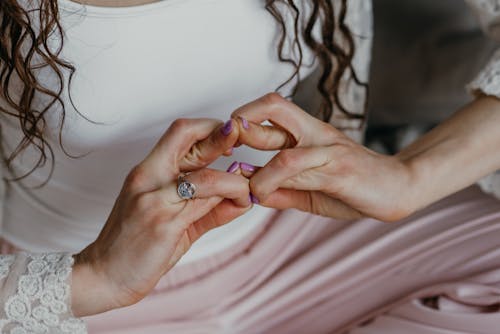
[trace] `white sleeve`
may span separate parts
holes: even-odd
[[[496,40],[500,42],[500,0],[465,0],[476,16],[483,30],[490,36]]]
[[[467,90],[472,93],[481,93],[492,96],[500,97],[500,49],[495,52],[490,60],[478,75],[467,86]],[[466,1],[474,12],[478,19],[483,30],[495,40],[500,42],[500,0],[466,0]]]
[[[16,254],[0,256],[0,304],[0,332],[15,334],[40,333],[63,333],[86,334],[87,330],[85,323],[80,319],[74,317],[71,310],[71,275],[74,259],[70,253],[46,253],[42,254],[18,253]]]

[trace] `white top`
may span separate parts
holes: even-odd
[[[290,68],[276,60],[271,37],[275,31],[274,24],[263,8],[255,0],[196,0],[196,6],[189,0],[165,0],[159,3],[135,8],[110,9],[89,7],[82,14],[83,7],[64,1],[61,15],[69,39],[63,54],[80,69],[75,81],[74,98],[81,111],[92,119],[109,123],[105,126],[92,125],[81,119],[69,108],[65,142],[71,150],[93,151],[83,159],[70,160],[56,147],[56,171],[48,186],[29,194],[16,185],[0,193],[5,210],[2,234],[19,246],[38,251],[43,249],[76,251],[85,246],[98,235],[124,178],[131,167],[143,157],[174,118],[199,115],[225,118],[236,107],[271,90],[287,76]],[[2,255],[0,259],[0,331],[67,333],[83,334],[87,332],[83,320],[73,318],[70,307],[70,277],[73,260],[68,253]],[[261,208],[253,210],[237,222],[209,233],[183,258],[185,262],[210,254],[224,242],[235,243],[248,232],[248,227],[258,223],[269,213]],[[371,32],[370,2],[350,0],[349,22],[355,33],[358,50],[353,63],[363,81],[367,77]],[[500,97],[500,53],[496,53],[490,63],[467,88]],[[467,0],[479,16],[486,30],[500,38],[500,0]],[[361,113],[363,102],[359,91],[345,80],[343,84],[350,106]],[[2,117],[6,145],[12,145],[20,130]],[[239,150],[236,156],[259,164],[270,157]],[[57,132],[57,119],[53,116],[49,121],[48,135],[53,137]],[[27,151],[17,164],[20,169],[33,158],[33,151]],[[33,183],[44,176],[38,169],[27,181]],[[46,83],[50,83],[50,76],[45,76]]]
[[[277,59],[276,38],[280,30],[275,20],[265,9],[263,0],[168,0],[148,5],[125,8],[102,8],[78,5],[65,0],[60,0],[61,22],[67,36],[63,56],[77,67],[72,96],[80,112],[92,120],[106,125],[89,123],[71,108],[67,95],[62,96],[68,110],[63,138],[66,150],[73,154],[89,153],[82,158],[74,160],[66,156],[58,146],[59,113],[55,108],[48,114],[46,134],[55,152],[55,170],[49,183],[40,189],[26,191],[19,183],[11,183],[7,189],[0,181],[0,200],[3,206],[1,235],[18,246],[33,251],[58,251],[77,252],[95,239],[102,228],[129,170],[144,158],[173,120],[180,117],[210,117],[226,119],[235,108],[273,90],[291,75],[293,68]],[[70,292],[72,257],[67,253],[3,255],[0,259],[0,331],[18,332],[87,333],[84,322],[73,317],[70,306]],[[237,242],[274,212],[257,206],[251,212],[232,223],[210,232],[198,241],[177,265],[200,259]],[[371,37],[371,2],[366,0],[351,0],[348,20],[355,34],[358,50],[354,62],[361,80],[367,80]],[[232,159],[260,164],[265,163],[273,153],[258,152],[239,147],[231,159],[222,159],[214,165],[225,169]],[[8,154],[20,139],[21,131],[16,123],[1,114],[4,145]],[[352,111],[363,112],[363,94],[345,77],[342,87],[347,105]],[[14,168],[21,173],[31,166],[38,155],[30,146],[15,162]],[[44,180],[48,169],[36,169],[22,184],[35,185]],[[302,79],[311,73],[316,64],[311,53],[305,48],[305,66],[301,69]],[[41,71],[38,78],[47,86],[55,85],[51,74]],[[299,3],[302,13],[309,13],[304,1]],[[281,91],[288,96],[290,85]],[[334,124],[346,121],[336,118]],[[359,138],[360,133],[350,133]],[[291,23],[290,14],[286,22]]]
[[[60,0],[60,19],[66,35],[62,56],[77,68],[72,87],[72,97],[79,111],[91,120],[102,124],[93,124],[77,114],[69,102],[67,95],[63,96],[67,112],[63,134],[63,143],[66,151],[73,155],[88,154],[78,159],[71,159],[64,154],[58,145],[59,113],[55,108],[48,115],[47,135],[54,150],[56,165],[50,182],[40,189],[25,189],[17,183],[11,183],[4,200],[2,236],[17,246],[32,251],[79,251],[95,239],[104,225],[126,176],[133,166],[143,159],[174,119],[182,117],[209,117],[226,120],[234,109],[275,89],[293,73],[293,66],[279,61],[276,40],[280,32],[277,22],[266,10],[263,1],[247,0],[166,0],[136,7],[112,8],[85,6],[65,0]],[[230,224],[210,232],[198,241],[182,259],[184,263],[209,255],[237,242],[271,214],[272,210],[257,206],[248,213]],[[212,167],[224,169],[234,160],[261,165],[269,160],[274,152],[259,152],[242,147],[235,150],[233,157],[219,159]],[[5,146],[10,153],[21,137],[19,126],[3,116]],[[30,147],[14,162],[19,175],[29,170],[40,154]],[[364,22],[353,26],[366,26],[371,31],[371,9],[369,1],[362,1],[362,10],[353,9],[352,19]],[[366,79],[371,36],[364,34],[364,41],[356,61],[362,64],[361,77]],[[304,66],[300,69],[302,79],[313,71],[317,63],[309,49],[305,48]],[[22,184],[37,185],[46,179],[49,163],[46,168],[36,169]],[[52,75],[42,72],[39,77],[48,85],[54,85]],[[290,84],[280,92],[287,96],[293,88]],[[305,7],[301,9],[307,16],[311,9]]]
[[[33,251],[62,251],[77,252],[94,240],[102,228],[127,174],[133,166],[143,159],[172,121],[180,117],[212,117],[225,120],[235,108],[276,88],[290,76],[293,67],[278,60],[276,46],[279,28],[274,18],[265,10],[263,2],[251,0],[168,0],[134,7],[112,8],[85,6],[65,0],[60,0],[61,21],[66,37],[62,56],[73,63],[77,69],[72,88],[72,97],[80,112],[90,119],[104,124],[93,124],[78,115],[72,107],[66,93],[63,97],[67,110],[63,138],[66,150],[73,155],[88,154],[78,159],[71,159],[62,152],[57,141],[60,114],[57,109],[48,114],[48,127],[46,133],[55,151],[55,170],[49,183],[42,188],[25,190],[19,183],[11,183],[5,195],[1,235],[18,246]],[[253,210],[230,224],[210,232],[197,242],[180,262],[185,263],[217,252],[237,242],[271,214],[271,210],[256,206]],[[372,32],[370,1],[349,1],[348,23],[356,38],[357,50],[354,64],[362,80],[367,80]],[[268,161],[274,152],[260,152],[239,147],[232,158],[222,158],[213,165],[224,170],[232,160],[245,161],[260,165]],[[478,13],[485,29],[492,33],[498,18],[495,2],[469,0],[470,4]],[[6,151],[11,151],[20,138],[21,132],[17,124],[1,115]],[[363,106],[363,95],[345,79],[343,87],[348,108],[361,111]],[[21,173],[31,167],[39,153],[30,147],[15,162],[15,168]],[[472,86],[490,92],[492,85],[485,77],[499,77],[495,66],[491,65]],[[32,173],[22,184],[35,185],[46,179],[47,166]],[[317,63],[306,47],[304,65],[301,70],[303,78],[312,72]],[[41,72],[40,77],[48,85],[54,84],[50,74]],[[310,11],[306,0],[300,3],[305,18]],[[286,96],[292,88],[291,83],[281,91]],[[335,116],[331,123],[339,124]],[[286,22],[291,25],[291,14]]]

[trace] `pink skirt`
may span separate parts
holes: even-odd
[[[177,333],[181,334],[208,333],[286,333],[417,334],[500,333],[500,202],[473,186],[453,195],[398,223],[384,223],[369,219],[346,222],[311,215],[293,210],[278,212],[243,242],[212,257],[188,264],[175,267],[163,277],[153,292],[142,301],[129,307],[86,318],[90,333],[109,334]],[[0,246],[4,253],[14,249],[5,242]]]

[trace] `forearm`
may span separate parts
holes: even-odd
[[[437,200],[468,186],[484,176],[500,168],[500,99],[482,96],[460,110],[451,117],[396,155],[401,160],[409,167],[412,176],[413,192],[411,197],[413,201],[413,212]]]

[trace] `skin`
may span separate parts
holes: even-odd
[[[312,117],[291,102],[273,92],[239,108],[231,115],[240,125],[239,142],[262,150],[281,150],[267,165],[251,173],[244,173],[250,180],[250,189],[262,205],[279,209],[294,208],[320,215],[341,219],[354,219],[366,216],[389,222],[397,221],[438,200],[470,185],[480,178],[500,168],[500,155],[497,151],[500,144],[500,100],[492,97],[480,96],[457,112],[443,123],[394,156],[379,154],[353,141],[333,127]],[[259,124],[267,119],[276,126],[263,126]],[[248,120],[248,129],[243,128],[242,118]]]
[[[75,264],[73,270],[72,309],[75,315],[80,317],[99,313],[133,304],[145,297],[153,288],[159,280],[187,251],[193,243],[208,231],[231,221],[251,209],[248,179],[240,175],[204,168],[234,145],[239,137],[239,129],[233,121],[230,133],[222,134],[222,122],[211,119],[179,119],[173,123],[146,158],[131,170],[126,179],[105,226],[95,241],[75,256]],[[197,186],[196,199],[182,200],[177,194],[177,178],[180,172],[191,172],[185,178]]]
[[[449,119],[394,156],[378,154],[353,141],[333,127],[312,117],[295,105],[273,92],[240,107],[232,114],[234,129],[228,137],[220,134],[221,122],[213,120],[179,120],[173,124],[148,156],[130,172],[103,230],[96,241],[75,256],[76,262],[73,270],[72,309],[77,317],[100,313],[136,303],[147,295],[161,278],[181,257],[197,239],[210,230],[231,221],[252,208],[248,196],[250,190],[261,205],[279,209],[293,208],[337,219],[352,219],[370,217],[389,222],[397,221],[432,203],[473,183],[480,178],[500,168],[500,155],[496,151],[500,144],[500,100],[492,97],[480,96],[457,112]],[[250,171],[241,169],[232,174],[205,169],[207,165],[221,155],[230,155],[232,147],[241,143],[262,150],[281,150],[268,164]],[[195,171],[187,178],[198,186],[198,199],[181,202],[176,193],[177,176],[180,171]],[[122,7],[142,5],[155,2],[151,0],[72,0],[87,5],[107,7]],[[268,119],[274,126],[259,125]],[[248,121],[248,126],[243,126],[242,117]],[[196,132],[197,137],[185,136]]]
[[[378,154],[353,141],[330,125],[316,119],[276,93],[270,93],[239,108],[232,115],[233,130],[226,136],[221,133],[222,122],[206,119],[175,121],[149,155],[130,172],[103,230],[95,242],[75,256],[76,263],[73,269],[72,307],[75,316],[86,316],[130,305],[144,298],[164,275],[201,235],[236,218],[250,209],[249,190],[257,197],[262,205],[279,209],[293,208],[338,219],[374,218],[384,221],[397,221],[430,204],[471,184],[483,176],[500,168],[500,155],[496,151],[500,144],[500,100],[482,95],[434,129],[394,156]],[[229,153],[231,147],[242,144],[258,149],[281,151],[265,166],[239,169],[233,173],[213,171],[204,167],[221,155]],[[199,188],[198,199],[181,201],[176,193],[176,179],[179,172],[194,171],[187,178]],[[274,126],[261,126],[263,120],[269,120]]]

